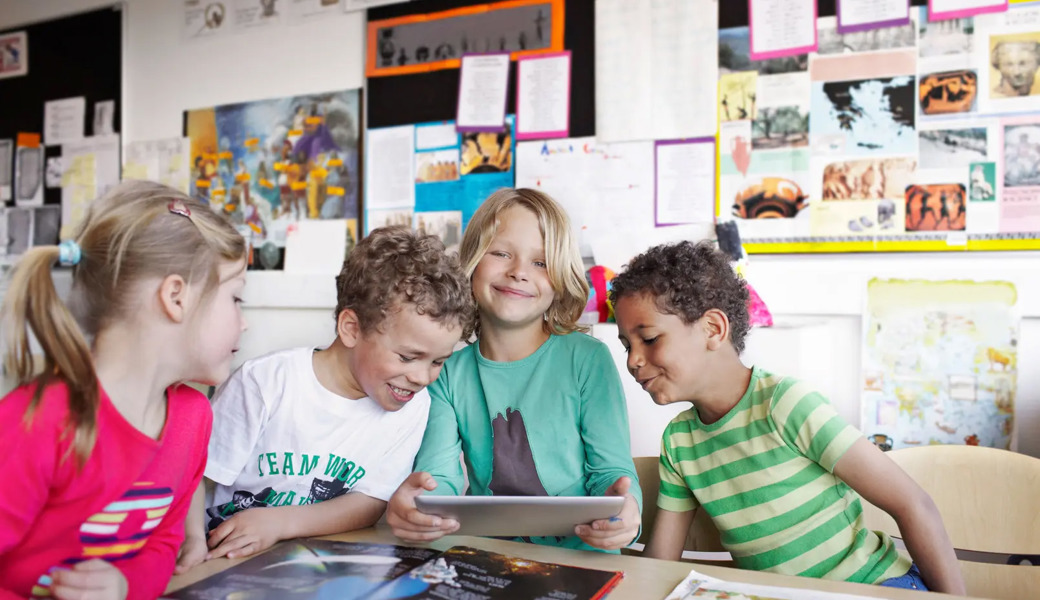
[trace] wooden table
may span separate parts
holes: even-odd
[[[704,574],[730,581],[767,585],[820,590],[895,600],[931,600],[967,598],[943,594],[929,594],[923,597],[921,592],[875,586],[780,575],[715,566],[701,563],[673,562],[628,555],[616,555],[573,550],[493,539],[467,536],[448,536],[428,544],[402,542],[387,529],[371,528],[344,534],[329,536],[325,539],[361,542],[430,547],[441,551],[460,544],[503,554],[541,561],[605,570],[619,570],[624,572],[624,580],[608,595],[608,600],[662,600],[693,568]],[[174,577],[167,591],[174,591],[225,569],[246,559],[214,559],[196,567],[186,574]]]

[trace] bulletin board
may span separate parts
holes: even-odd
[[[42,133],[44,125],[44,102],[75,97],[86,97],[84,135],[91,136],[95,102],[115,101],[111,121],[114,132],[120,132],[122,93],[122,56],[123,4],[115,5],[52,20],[13,28],[0,32],[0,36],[15,32],[25,32],[28,46],[28,69],[25,75],[0,78],[0,139],[16,139],[19,133]],[[61,205],[61,188],[44,188],[44,205]],[[61,156],[61,146],[50,146],[45,149],[46,158]]]
[[[1012,4],[1008,12],[930,23],[923,1],[914,1],[909,25],[841,35],[837,31],[833,2],[819,2],[818,52],[761,61],[748,60],[747,3],[726,3],[720,14],[719,51],[718,220],[736,220],[746,250],[753,253],[873,252],[1040,249],[1040,68],[1040,3]],[[1000,54],[1021,54],[1032,65],[1031,76],[1015,82],[1002,74],[997,63]]]
[[[370,76],[365,80],[368,99],[368,128],[375,128],[449,120],[456,116],[460,69],[449,64],[447,68],[384,76]],[[572,73],[570,104],[570,136],[595,135],[595,110],[594,3],[587,0],[552,0],[545,2],[557,11],[552,14],[552,31],[544,33],[550,40],[550,51],[560,45],[552,36],[559,35],[557,25],[562,20],[562,47],[571,51]],[[382,20],[413,20],[422,16],[464,10],[469,7],[488,5],[494,1],[454,0],[427,0],[420,3],[405,3],[368,10],[369,29]],[[510,66],[510,88],[507,94],[507,114],[515,113],[516,60]]]

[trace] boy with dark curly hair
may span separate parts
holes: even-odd
[[[786,574],[965,594],[965,589],[952,546],[933,501],[907,474],[840,417],[823,396],[795,379],[744,366],[740,358],[748,328],[746,283],[733,272],[725,255],[708,242],[659,245],[636,257],[613,281],[611,294],[621,341],[627,350],[627,368],[658,405],[689,401],[693,407],[674,418],[664,431],[660,461],[659,508],[646,555],[678,561],[696,509],[708,512],[738,567]],[[868,530],[863,523],[861,497],[889,513],[896,520],[914,563],[900,554],[888,535]]]
[[[385,227],[374,230],[351,251],[337,279],[336,338],[325,350],[307,347],[277,352],[245,362],[217,392],[214,403],[214,423],[205,477],[216,485],[204,518],[200,498],[188,526],[195,543],[185,543],[180,568],[219,556],[240,557],[260,552],[280,540],[337,533],[371,526],[380,518],[392,493],[409,474],[427,423],[430,399],[426,386],[436,379],[456,344],[473,333],[476,310],[469,282],[455,254],[447,254],[436,236],[418,234],[404,227]]]

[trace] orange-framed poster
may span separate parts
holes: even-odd
[[[564,0],[508,0],[432,13],[411,15],[369,22],[367,32],[366,77],[376,77],[409,74],[460,67],[462,55],[467,53],[510,52],[512,61],[523,56],[564,51]]]

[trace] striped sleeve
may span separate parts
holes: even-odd
[[[845,421],[823,395],[813,390],[806,384],[790,379],[785,379],[778,384],[774,394],[770,414],[782,438],[806,457],[819,464],[831,473],[836,463],[862,434]]]
[[[687,512],[695,509],[698,505],[696,500],[681,473],[678,456],[673,455],[677,449],[672,446],[673,435],[673,425],[670,423],[663,434],[659,464],[660,487],[657,502],[659,508],[674,512]]]

